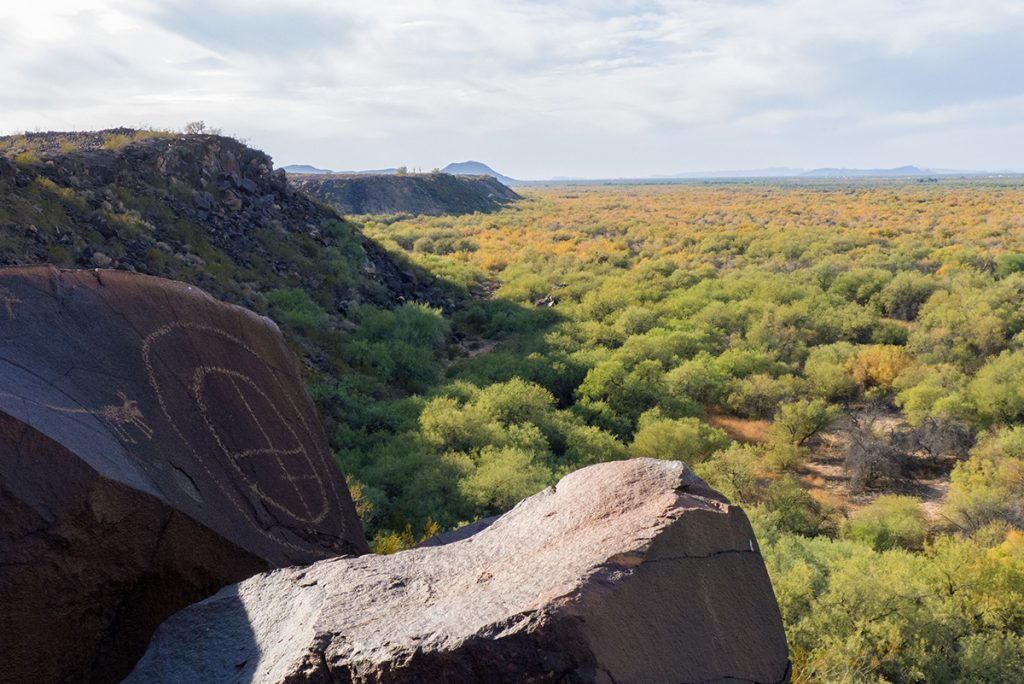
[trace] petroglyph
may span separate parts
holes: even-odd
[[[199,323],[176,322],[164,326],[147,335],[142,346],[143,363],[156,399],[168,423],[234,507],[247,517],[252,517],[255,506],[240,493],[246,489],[255,498],[288,517],[307,524],[318,524],[328,517],[338,493],[328,491],[323,482],[329,468],[333,467],[333,458],[315,439],[309,422],[280,381],[280,371],[266,363],[259,354],[239,338],[219,328]],[[168,409],[174,394],[193,403],[201,423],[187,426]],[[176,349],[218,349],[222,352],[215,354],[216,366],[199,363]],[[272,527],[260,531],[282,546],[303,550]],[[241,477],[232,479],[244,488],[226,485],[224,466]],[[261,387],[252,377],[259,370],[259,376],[271,378],[276,387]],[[222,466],[216,466],[211,449],[223,453]],[[195,335],[208,339],[200,346]],[[207,437],[202,436],[200,424],[206,428]]]
[[[108,423],[119,437],[130,443],[138,443],[131,436],[129,428],[133,428],[147,440],[153,438],[153,431],[146,421],[135,400],[129,398],[120,390],[117,394],[122,401],[121,405],[108,405],[101,408],[96,414]]]
[[[23,303],[22,300],[16,297],[13,292],[4,287],[0,287],[0,311],[4,312],[8,320],[16,320],[15,309],[15,305]]]
[[[244,481],[266,502],[297,519],[310,523],[320,523],[329,512],[324,498],[319,511],[313,512],[298,483],[320,481],[313,469],[311,464],[307,475],[295,475],[290,471],[297,466],[302,468],[303,462],[297,458],[285,460],[281,456],[305,457],[305,451],[298,436],[265,393],[251,378],[240,372],[220,367],[200,367],[195,370],[190,390],[211,435]],[[222,430],[216,426],[207,402],[210,379],[219,377],[226,379],[238,401],[243,405],[249,418],[256,429],[252,434],[258,433],[265,446],[241,450],[229,448]],[[273,478],[289,483],[303,509],[302,514],[270,494],[240,466],[240,461],[247,458],[262,461],[269,460],[273,462],[271,470]],[[271,418],[278,429],[283,427],[295,445],[288,448],[280,448],[264,426],[264,422],[254,409],[250,400],[257,397],[263,400],[259,403],[271,409],[273,415],[263,418]]]
[[[124,392],[118,390],[117,395],[122,403],[106,405],[98,409],[93,409],[82,407],[70,407],[41,402],[4,392],[0,394],[27,402],[55,412],[72,415],[87,415],[97,417],[106,423],[116,438],[123,443],[132,444],[139,444],[138,438],[149,440],[153,438],[153,430],[147,422],[136,401],[128,398]]]

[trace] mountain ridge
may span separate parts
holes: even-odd
[[[440,170],[444,173],[456,175],[486,175],[494,178],[506,185],[514,185],[522,182],[512,178],[498,172],[483,162],[469,160],[464,162],[452,162]]]
[[[481,175],[468,176],[437,172],[426,174],[365,174],[361,175],[327,174],[294,175],[289,178],[289,183],[344,215],[425,214],[429,215],[483,213],[495,211],[521,197],[494,177]]]

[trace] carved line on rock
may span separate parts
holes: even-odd
[[[256,352],[240,339],[221,329],[200,323],[176,322],[162,326],[145,337],[141,349],[146,372],[162,412],[171,428],[186,445],[211,479],[236,509],[245,517],[251,517],[255,515],[249,503],[242,500],[236,492],[223,484],[185,436],[172,418],[153,365],[153,346],[161,338],[176,331],[196,331],[216,336],[230,342],[249,354],[262,364],[270,369],[275,382],[297,416],[311,442],[315,443],[315,438],[303,413],[281,385],[276,373]],[[257,530],[272,541],[283,546],[306,553],[310,551],[309,546],[300,546],[284,538],[279,533],[256,526]],[[329,496],[321,480],[317,477],[324,499],[325,513],[318,519],[323,520],[330,508]],[[329,469],[330,465],[323,449],[315,449],[324,467]],[[332,492],[337,499],[340,504],[340,493]],[[303,452],[309,460],[309,453],[303,448]],[[263,495],[257,490],[256,494],[262,499]],[[310,462],[312,472],[317,472]]]
[[[308,523],[320,523],[329,511],[328,500],[321,481],[315,475],[315,469],[301,445],[301,440],[263,390],[248,376],[235,370],[212,366],[203,366],[195,369],[190,390],[209,431],[236,471],[250,489],[264,500],[288,515]],[[204,394],[204,388],[208,377],[217,373],[228,378],[232,387],[265,441],[267,448],[237,452],[229,449],[211,417]],[[252,481],[247,474],[238,464],[239,458],[262,454],[273,456],[280,473],[279,478],[292,486],[299,501],[305,510],[305,515],[300,514],[263,490],[258,481]],[[246,383],[252,391],[259,394],[274,413],[276,421],[288,431],[295,442],[301,446],[297,449],[278,449],[260,419],[256,414],[238,382]],[[321,504],[318,515],[314,515],[312,508],[296,483],[311,480],[319,483]],[[312,475],[296,477],[292,475],[281,456],[290,453],[297,453],[305,459]]]
[[[23,300],[19,299],[13,292],[6,288],[0,286],[0,311],[4,312],[8,320],[16,320],[16,315],[14,309],[14,305],[23,303]]]

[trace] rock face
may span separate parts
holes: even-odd
[[[496,211],[506,204],[520,198],[518,194],[491,176],[457,176],[445,173],[409,175],[338,175],[326,174],[290,175],[289,180],[296,187],[343,214],[389,214],[404,213],[438,215]]]
[[[273,323],[241,308],[220,303],[193,287],[161,279],[117,271],[58,271],[52,267],[0,268],[0,615],[0,680],[7,682],[119,681],[137,661],[154,629],[169,615],[231,583],[263,570],[368,550],[354,508],[299,378],[297,365]]]
[[[788,652],[780,614],[747,517],[678,462],[639,459],[597,465],[575,472],[467,538],[386,556],[333,559],[255,576],[175,615],[158,630],[147,652],[127,682],[640,682],[776,682],[789,680]]]

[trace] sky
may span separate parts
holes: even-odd
[[[424,170],[467,159],[479,160],[514,178],[636,177],[697,171],[825,167],[883,168],[912,164],[928,168],[1024,171],[1024,1],[1020,0],[548,0],[273,0],[37,0],[0,5],[0,135],[35,130],[88,130],[126,125],[178,129],[199,119],[270,153],[278,165],[301,163],[338,170],[407,166]]]

